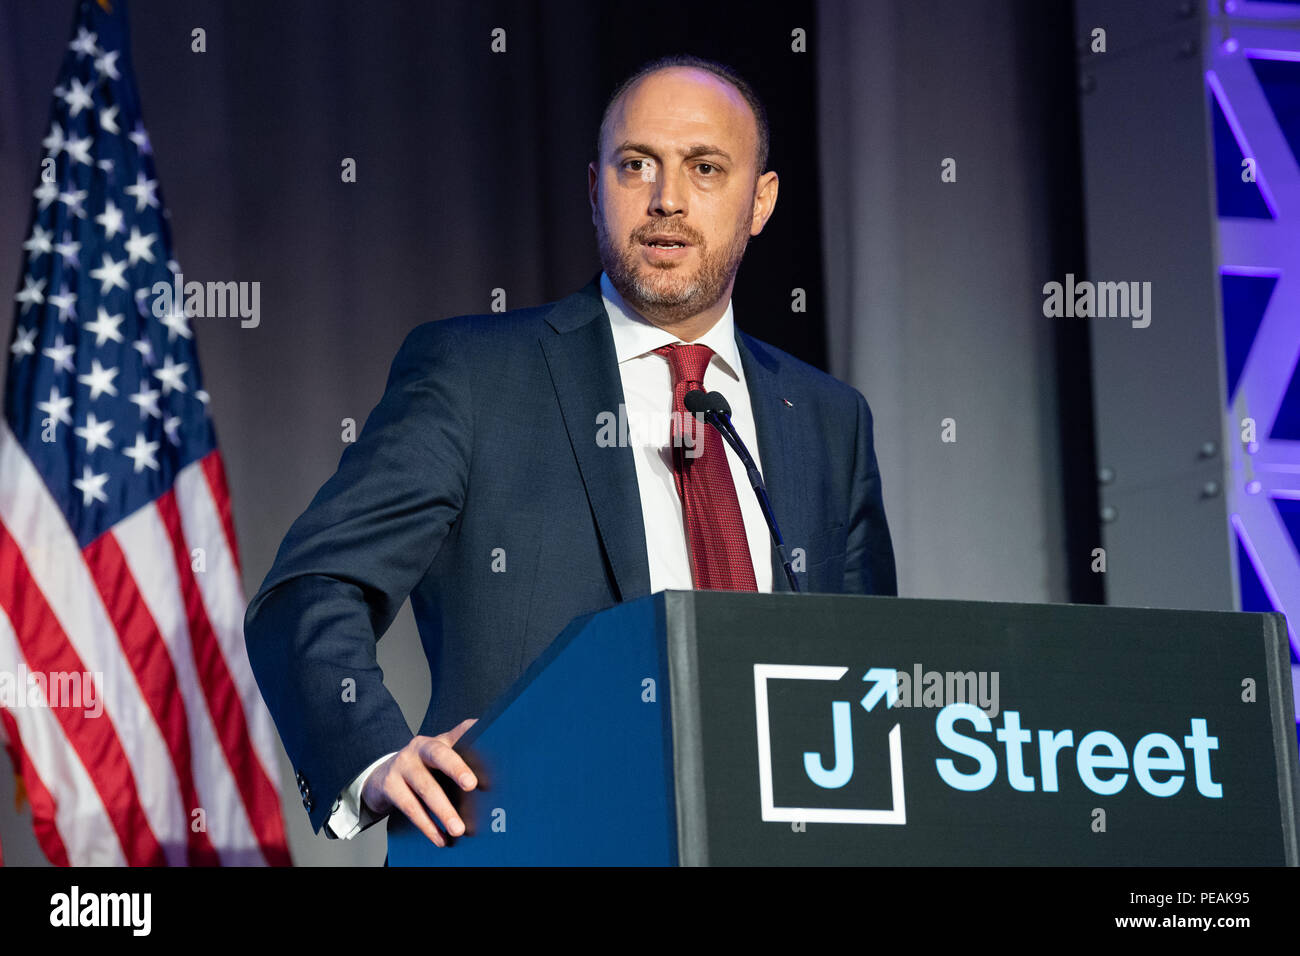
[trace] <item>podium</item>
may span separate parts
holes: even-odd
[[[470,794],[437,775],[467,825],[467,834],[437,848],[397,812],[388,819],[390,866],[586,865],[1297,865],[1297,740],[1286,623],[1283,615],[824,595],[667,591],[574,620],[456,745],[480,779]]]

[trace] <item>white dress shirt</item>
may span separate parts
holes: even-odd
[[[655,354],[654,349],[682,340],[653,324],[632,309],[602,272],[599,285],[611,328],[626,407],[608,410],[619,417],[618,435],[626,435],[633,454],[646,542],[651,591],[693,588],[682,506],[674,478],[670,415],[673,407],[673,378],[666,356]],[[731,302],[720,319],[693,343],[707,345],[714,353],[704,373],[704,390],[721,392],[731,407],[733,424],[761,471],[761,462],[750,398],[736,340]],[[743,464],[724,442],[749,547],[757,590],[771,593],[773,577],[769,531]],[[370,773],[393,754],[387,754],[365,769],[339,797],[326,825],[331,834],[348,840],[378,819],[361,800],[361,790]],[[602,423],[591,422],[593,441]]]

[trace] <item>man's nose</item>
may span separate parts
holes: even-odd
[[[657,171],[650,197],[648,212],[652,215],[670,215],[687,212],[686,191],[679,174],[660,167]]]

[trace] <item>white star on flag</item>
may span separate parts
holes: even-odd
[[[88,192],[84,190],[73,190],[58,193],[58,200],[66,205],[71,215],[75,215],[81,218],[85,218],[85,212],[81,205],[88,196]]]
[[[33,192],[33,196],[39,200],[39,210],[44,211],[59,195],[57,184],[50,182],[43,181]]]
[[[48,135],[42,141],[42,146],[49,152],[51,156],[56,156],[62,150],[64,143],[64,135],[60,124],[54,122]]]
[[[24,289],[16,294],[15,300],[23,304],[21,314],[26,314],[31,305],[35,304],[39,305],[45,301],[43,291],[46,282],[44,278],[36,280],[29,276],[24,276]]]
[[[127,291],[129,287],[123,275],[127,264],[126,260],[113,261],[108,253],[103,253],[103,267],[91,270],[90,277],[101,280],[101,295],[107,294],[111,288],[120,288]]]
[[[78,297],[77,293],[69,292],[65,283],[61,288],[60,293],[48,296],[48,302],[59,310],[58,320],[61,324],[74,314],[74,307]]]
[[[129,400],[139,406],[142,421],[147,415],[157,418],[162,418],[162,414],[158,406],[158,400],[161,393],[155,389],[149,389],[142,383],[141,390],[129,396]]]
[[[97,500],[105,503],[109,500],[103,489],[109,477],[107,472],[97,475],[93,473],[91,468],[87,463],[83,470],[83,478],[73,480],[73,485],[83,493],[83,506],[89,506],[92,500]]]
[[[82,139],[68,139],[64,145],[64,150],[75,162],[86,165],[92,165],[92,160],[89,151],[94,139],[90,137]]]
[[[124,244],[129,257],[129,265],[135,265],[141,258],[152,264],[156,259],[150,250],[150,246],[158,238],[156,234],[141,235],[137,227],[132,224],[130,237]]]
[[[75,269],[80,266],[78,255],[81,245],[79,242],[66,240],[55,245],[55,251],[64,259],[65,264]]]
[[[55,369],[71,372],[75,372],[75,367],[70,358],[75,352],[75,346],[71,344],[65,344],[61,334],[55,337],[55,345],[42,350],[42,354],[53,361]]]
[[[39,224],[33,224],[33,232],[31,237],[23,243],[23,250],[34,254],[30,257],[35,260],[42,254],[46,254],[52,251],[51,239],[52,231],[43,230]]]
[[[160,319],[161,323],[168,328],[168,342],[173,342],[178,335],[187,339],[193,336],[188,324],[188,315],[180,305],[173,304],[167,314]]]
[[[125,187],[124,192],[128,195],[135,197],[137,204],[136,211],[140,212],[149,207],[155,207],[159,205],[155,192],[158,184],[156,180],[149,180],[141,170],[137,175],[136,185]]]
[[[99,306],[96,320],[82,324],[84,329],[96,335],[96,346],[101,347],[109,338],[118,343],[124,343],[124,339],[118,328],[124,320],[123,314],[110,315],[103,306]]]
[[[116,126],[116,115],[119,111],[119,107],[115,105],[100,111],[99,116],[100,128],[111,135],[116,135],[120,133],[120,129]]]
[[[120,51],[112,50],[114,51],[103,51],[101,55],[94,60],[95,67],[100,73],[105,75],[114,80],[120,79],[120,74],[117,69],[116,62]]]
[[[64,98],[69,107],[70,115],[75,118],[82,109],[89,109],[93,107],[93,99],[90,93],[92,87],[84,85],[75,77],[71,79],[71,88],[66,94]]]
[[[98,359],[92,359],[92,369],[90,373],[78,376],[77,381],[90,387],[90,399],[93,401],[99,398],[101,394],[107,393],[111,396],[116,397],[118,393],[116,388],[113,384],[113,380],[120,371],[117,367],[106,369],[102,366]]]
[[[159,470],[159,464],[154,456],[160,447],[160,443],[147,441],[143,433],[138,432],[133,447],[123,450],[123,454],[131,458],[134,463],[134,473],[139,473],[146,467],[155,470]]]
[[[107,199],[103,213],[95,217],[95,222],[103,227],[106,240],[110,240],[117,232],[123,232],[123,212],[115,206],[111,199]]]
[[[34,327],[27,329],[17,328],[15,340],[10,349],[14,355],[20,357],[35,354],[35,347],[34,342],[38,329]]]
[[[51,387],[50,398],[47,402],[38,402],[36,407],[40,410],[47,413],[47,420],[72,425],[73,423],[69,410],[73,402],[72,398],[61,396],[56,388]]]
[[[142,124],[137,124],[132,133],[128,134],[128,138],[136,145],[140,152],[147,155],[152,154],[151,142]]]
[[[138,351],[141,355],[144,363],[151,366],[155,364],[155,360],[152,345],[147,339],[142,338],[132,343],[132,347]]]
[[[76,38],[68,43],[68,48],[76,52],[78,61],[85,56],[94,56],[97,52],[96,44],[97,40],[97,35],[83,27],[78,27],[78,32]]]
[[[74,430],[75,434],[86,441],[86,454],[93,452],[97,447],[112,448],[114,443],[107,437],[110,430],[115,426],[112,421],[99,422],[93,412],[88,412],[85,426]]]
[[[188,363],[174,363],[172,356],[168,355],[164,357],[163,367],[153,371],[153,375],[158,378],[162,386],[162,394],[165,396],[173,390],[183,393],[187,391],[181,377],[188,368]]]

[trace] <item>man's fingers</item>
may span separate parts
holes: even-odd
[[[418,794],[424,805],[433,812],[452,836],[464,835],[465,826],[444,792],[428,769],[420,767],[412,770],[410,776],[405,778],[410,787]]]
[[[421,758],[425,765],[440,770],[454,780],[464,790],[470,790],[476,785],[477,779],[473,772],[461,757],[443,737],[427,738],[420,748]]]
[[[473,718],[463,721],[451,730],[438,736],[446,741],[450,746],[454,746],[458,742],[460,738],[477,720],[477,718]]]
[[[400,781],[394,789],[398,791],[389,797],[393,803],[424,835],[436,845],[440,847],[446,847],[445,839],[429,816],[420,800],[409,786],[405,785],[405,781]]]

